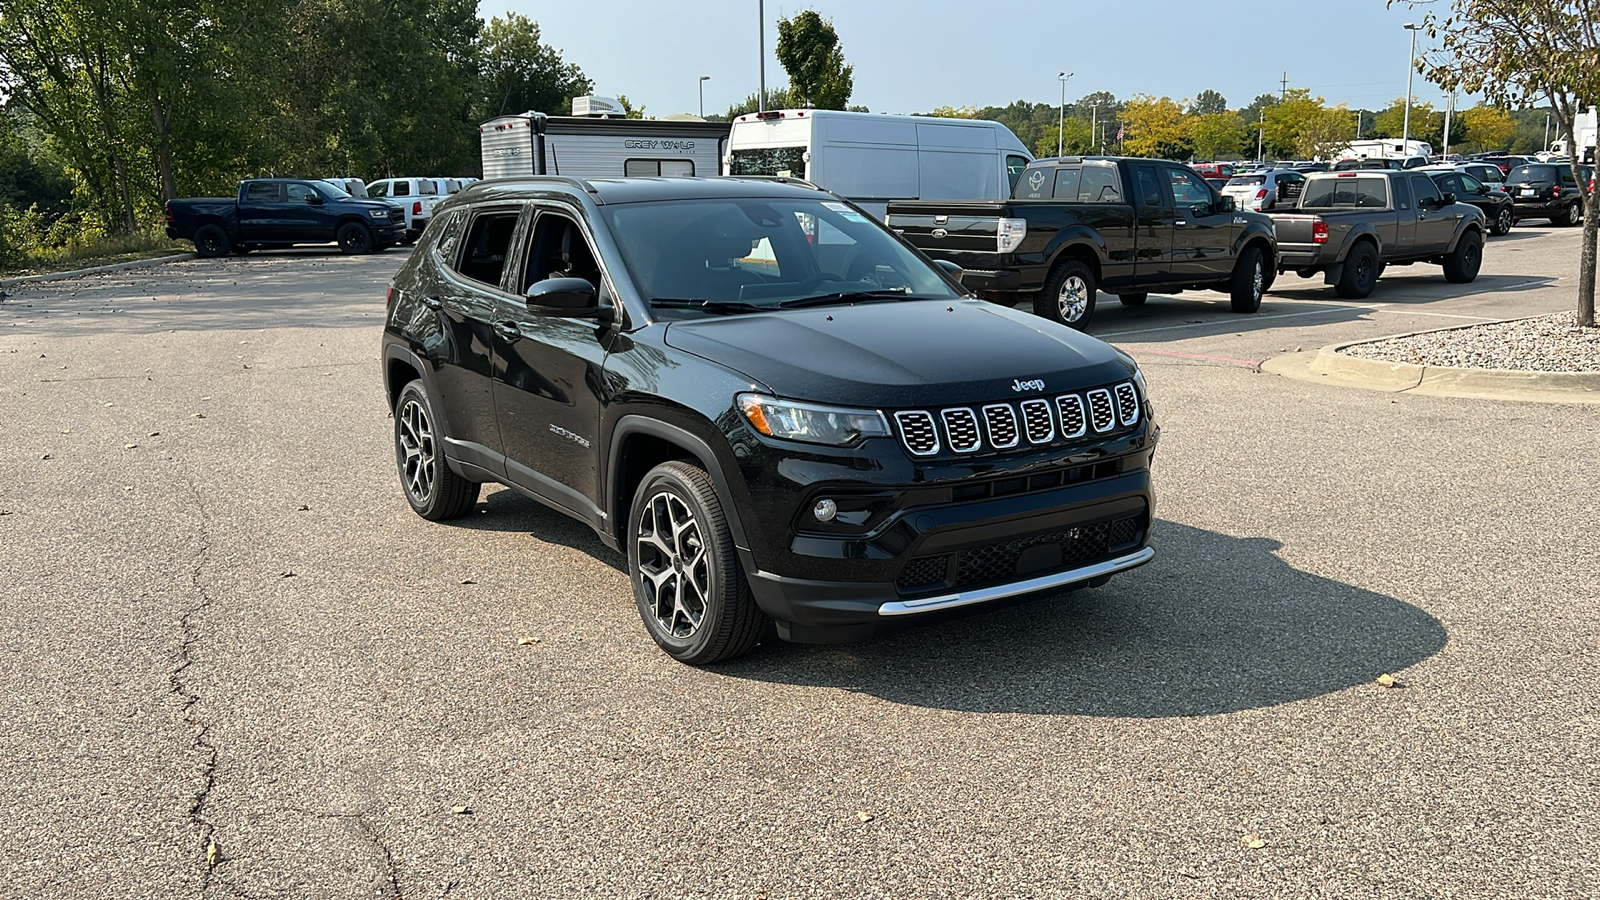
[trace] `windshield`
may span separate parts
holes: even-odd
[[[804,305],[918,299],[950,300],[961,296],[937,271],[873,220],[847,204],[831,200],[730,198],[608,205],[600,207],[632,280],[656,309],[688,309],[714,313],[742,312]]]
[[[350,197],[350,194],[338,186],[328,181],[317,181],[315,183],[318,190],[334,199],[345,199]]]
[[[1250,175],[1246,176],[1235,176],[1228,180],[1226,187],[1245,187],[1263,185],[1266,179],[1264,175]]]
[[[805,146],[800,146],[778,147],[737,149],[731,151],[730,176],[749,175],[806,178]]]

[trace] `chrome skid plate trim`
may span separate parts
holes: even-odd
[[[1067,585],[1127,570],[1148,563],[1156,553],[1153,547],[1146,547],[1131,554],[1080,568],[1050,574],[1022,581],[969,591],[904,601],[896,601],[879,606],[879,615],[884,616],[908,615],[986,602]]]

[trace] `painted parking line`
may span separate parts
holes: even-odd
[[[1215,361],[1255,369],[1260,366],[1261,361],[1211,355],[1159,350],[1141,347],[1131,351],[1134,355],[1149,354],[1205,361]]]
[[[1098,334],[1094,336],[1104,339],[1121,336],[1152,333],[1165,331],[1224,326],[1222,330],[1233,331],[1239,330],[1238,326],[1234,325],[1225,326],[1222,320],[1188,322],[1180,325],[1161,326],[1152,328]],[[1312,316],[1348,313],[1352,311],[1373,309],[1366,306],[1338,306],[1313,311],[1278,314],[1258,314],[1249,318],[1252,322],[1267,319],[1282,319]]]

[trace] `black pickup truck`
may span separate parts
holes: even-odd
[[[197,198],[169,200],[165,206],[166,233],[170,239],[192,240],[200,256],[215,257],[269,247],[284,247],[300,244],[336,242],[343,253],[354,254],[381,251],[403,239],[406,228],[404,210],[388,201],[356,198],[328,182],[296,179],[254,179],[241,182],[237,198]]]
[[[1441,264],[1447,282],[1468,283],[1475,279],[1481,266],[1486,220],[1478,207],[1458,202],[1452,193],[1442,193],[1426,172],[1408,171],[1362,170],[1310,174],[1293,210],[1270,213],[1279,241],[1279,269],[1309,278],[1320,271],[1342,299],[1363,299],[1371,294],[1386,265]]]
[[[1195,171],[1179,163],[1139,158],[1068,157],[1036,160],[1024,170],[1009,201],[907,201],[888,204],[888,225],[932,258],[962,266],[962,283],[984,298],[1011,306],[1031,296],[1036,314],[1082,330],[1091,321],[1100,288],[1117,294],[1125,305],[1140,306],[1151,292],[1170,293],[1186,289],[1213,289],[1229,294],[1234,312],[1255,313],[1276,271],[1276,242],[1270,220],[1259,213],[1240,211]]]

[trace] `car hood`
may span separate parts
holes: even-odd
[[[1125,380],[1135,369],[1131,360],[1109,345],[1074,330],[1016,310],[976,300],[884,302],[739,315],[669,324],[665,343],[737,371],[781,397],[846,405],[898,408],[974,403],[1065,391]]]

